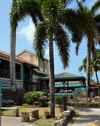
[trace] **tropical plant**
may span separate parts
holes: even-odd
[[[41,7],[41,11],[43,15],[44,19],[44,21],[39,23],[37,26],[34,43],[34,47],[36,51],[37,54],[41,57],[44,55],[45,51],[46,45],[49,39],[49,48],[50,66],[50,92],[51,96],[50,100],[51,102],[50,106],[51,116],[54,117],[54,107],[55,109],[54,100],[54,66],[53,47],[53,42],[55,42],[58,48],[60,57],[63,64],[64,69],[65,68],[68,66],[69,56],[69,41],[68,37],[66,28],[75,36],[77,35],[76,41],[79,43],[83,36],[84,35],[88,36],[88,39],[90,39],[96,35],[96,25],[94,21],[88,13],[80,11],[81,10],[74,11],[71,9],[67,9],[66,10],[62,2],[58,0],[52,1],[54,0],[46,0]]]
[[[16,46],[16,29],[19,21],[23,19],[24,17],[28,15],[31,16],[32,20],[35,24],[36,27],[38,20],[43,20],[42,15],[39,9],[40,9],[39,3],[38,0],[13,0],[12,5],[11,11],[10,14],[10,29],[11,27],[10,34],[10,75],[12,87],[12,91],[16,92],[17,89],[16,84],[16,78],[15,63],[15,56],[16,52],[15,54]]]
[[[39,105],[42,107],[47,107],[48,106],[49,98],[45,95],[41,95],[39,98]]]
[[[100,71],[100,49],[95,49],[94,53],[93,54],[91,59],[90,72],[91,78],[94,74],[95,73],[98,85],[98,94],[99,92],[99,81],[97,72]],[[86,68],[87,58],[86,58],[84,59],[83,60],[83,64],[79,67],[79,71],[80,73],[83,69],[86,73]]]
[[[100,44],[100,38],[98,37],[100,33],[100,14],[98,14],[96,13],[100,7],[100,1],[95,2],[95,4],[90,8],[92,9],[88,9],[85,5],[84,7],[82,0],[81,2],[78,2],[79,7],[79,11],[81,11],[81,13],[86,13],[86,15],[88,15],[93,19],[96,24],[97,32],[96,34],[92,36],[93,35],[89,33],[88,30],[87,28],[87,30],[88,34],[86,35],[87,39],[87,57],[86,72],[86,76],[87,74],[86,79],[87,93],[88,96],[89,94],[90,79],[90,68],[91,60],[90,62],[91,54],[92,51],[92,54],[95,48],[95,46],[97,43]],[[76,52],[78,52],[78,48],[80,44],[80,40],[77,44],[76,48]],[[76,41],[74,40],[78,38],[76,37],[78,36],[74,35],[73,40]],[[83,34],[82,31],[81,33]],[[74,38],[75,37],[77,38]]]
[[[75,36],[77,36],[76,41],[79,43],[83,35],[83,33],[88,36],[90,35],[90,38],[88,37],[89,40],[91,37],[91,36],[95,36],[96,28],[95,22],[94,21],[89,14],[88,14],[84,12],[84,13],[78,10],[77,11],[70,9],[66,9],[65,4],[71,1],[71,0],[27,0],[17,0],[13,5],[11,11],[10,17],[11,21],[11,26],[17,27],[18,21],[19,21],[25,17],[27,15],[33,16],[32,17],[33,21],[37,24],[36,22],[39,18],[41,21],[37,26],[37,28],[35,38],[35,44],[34,42],[36,53],[37,51],[38,56],[43,57],[43,56],[45,52],[45,48],[48,41],[49,39],[49,46],[50,66],[50,92],[51,96],[50,100],[51,102],[50,106],[51,116],[54,117],[55,117],[55,108],[54,89],[54,67],[53,48],[53,42],[55,41],[59,51],[59,54],[63,63],[64,68],[66,68],[68,66],[69,56],[69,41],[66,28]],[[42,20],[38,17],[43,17]],[[34,4],[34,2],[36,3],[38,4]]]

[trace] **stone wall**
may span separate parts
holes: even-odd
[[[61,116],[62,117],[60,117],[55,121],[54,126],[66,126],[68,123],[72,118],[74,114],[74,108],[72,107],[71,106],[70,110],[63,111],[63,112]]]

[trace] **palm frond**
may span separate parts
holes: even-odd
[[[65,5],[66,6],[67,6],[74,0],[61,0]]]
[[[100,14],[98,14],[94,16],[94,20],[98,23],[100,23]]]
[[[83,70],[84,66],[83,65],[79,67],[78,70],[80,72]]]
[[[46,31],[45,27],[45,23],[44,22],[40,22],[37,26],[36,33],[35,32],[35,37],[33,45],[33,49],[34,48],[36,52],[39,57],[43,58],[44,54],[45,54],[45,50],[47,42]]]
[[[24,19],[24,17],[28,15],[32,17],[34,23],[37,25],[37,20],[40,19],[42,20],[43,19],[42,16],[40,9],[40,6],[36,0],[18,0],[14,2],[13,2],[10,14],[10,24],[13,26],[17,26],[19,21]],[[36,18],[37,16],[38,18],[39,19]]]
[[[89,41],[95,37],[96,37],[97,33],[96,24],[95,20],[92,18],[91,14],[84,10],[85,11],[83,11],[79,9],[76,11],[75,11],[71,9],[66,9],[64,13],[64,16],[62,17],[62,21],[69,30],[73,32],[73,31],[76,32],[77,30],[77,34],[81,36],[85,36],[84,35],[88,38]]]
[[[76,43],[76,55],[78,55],[79,48],[82,38],[83,35],[81,33],[79,34],[78,35],[77,31],[73,31],[72,36],[72,42]]]
[[[100,10],[100,0],[97,0],[93,6],[92,5],[91,12],[93,16],[97,11],[99,8]]]
[[[61,16],[64,9],[64,4],[60,1],[62,0],[45,0],[42,4],[41,10],[44,17],[49,21],[51,25],[55,25],[59,20],[59,19]]]
[[[70,44],[68,36],[64,30],[62,26],[58,25],[55,31],[54,30],[54,35],[57,36],[56,41],[55,39],[56,43],[59,53],[60,57],[63,64],[63,67],[64,69],[68,66],[69,62],[69,48]]]

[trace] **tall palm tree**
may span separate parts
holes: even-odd
[[[35,12],[38,12],[40,17],[41,13],[42,14],[43,20],[37,25],[37,29],[36,31],[34,47],[37,53],[42,58],[45,52],[45,48],[48,41],[49,39],[49,47],[50,65],[50,86],[51,102],[50,106],[51,116],[54,117],[55,117],[55,107],[54,90],[55,86],[54,85],[54,65],[53,46],[53,42],[55,42],[58,48],[60,57],[61,57],[61,61],[63,62],[63,66],[65,69],[68,65],[69,57],[69,41],[67,33],[67,30],[65,30],[66,27],[72,34],[77,35],[77,37],[76,41],[79,42],[81,39],[83,35],[83,33],[88,36],[91,35],[90,37],[91,39],[91,36],[95,36],[96,30],[96,26],[94,21],[89,15],[85,13],[81,13],[81,11],[77,11],[70,9],[66,9],[65,6],[65,0],[59,1],[61,0],[37,0],[38,6],[39,7],[34,6],[34,3],[31,3],[35,0],[18,0],[12,7],[10,19],[11,19],[11,24],[13,24],[17,27],[18,20],[19,21],[25,17],[26,15],[34,16],[35,20],[36,19],[35,16],[39,17],[37,16],[39,15],[34,15]],[[16,25],[14,21],[14,20],[16,20]],[[36,11],[33,10],[36,9]],[[67,0],[70,1],[72,0]],[[80,28],[81,26],[81,30]]]
[[[36,27],[38,21],[39,20],[37,19],[43,20],[42,15],[40,12],[39,7],[40,9],[39,3],[38,5],[38,1],[34,0],[13,0],[12,5],[11,11],[10,14],[10,28],[11,28],[10,32],[11,30],[10,35],[10,75],[12,87],[12,91],[15,92],[16,92],[17,89],[16,84],[16,71],[15,60],[16,40],[16,29],[19,21],[23,19],[25,16],[30,15],[32,19],[35,24]],[[31,6],[30,4],[31,2]],[[38,19],[36,18],[38,17]]]
[[[54,96],[54,75],[54,65],[53,42],[55,42],[58,48],[59,54],[64,67],[65,69],[68,65],[69,57],[69,41],[68,37],[66,28],[73,34],[77,34],[77,38],[80,38],[76,41],[80,42],[78,41],[82,38],[83,34],[88,36],[88,38],[91,38],[90,34],[93,36],[97,35],[96,34],[96,25],[93,19],[90,18],[92,17],[88,15],[90,14],[82,13],[79,10],[75,11],[71,10],[73,9],[65,9],[63,4],[58,1],[60,0],[54,0],[56,1],[50,0],[46,0],[43,4],[41,8],[42,13],[44,18],[44,21],[39,23],[37,26],[34,43],[34,47],[36,51],[37,54],[41,57],[44,55],[47,42],[49,42],[49,48],[50,66],[50,89],[51,99],[50,106],[51,116],[54,117],[55,115],[54,111],[55,107]],[[81,27],[82,29],[79,28]],[[88,25],[87,23],[88,21]]]
[[[86,82],[87,90],[87,94],[89,97],[89,93],[90,79],[90,67],[91,61],[90,63],[91,53],[93,53],[94,47],[95,49],[95,44],[98,44],[96,43],[100,44],[100,39],[96,36],[99,36],[100,32],[100,14],[95,13],[97,12],[97,11],[100,7],[100,0],[99,0],[96,2],[95,3],[91,8],[92,9],[88,9],[85,5],[84,7],[82,0],[81,2],[78,2],[79,8],[79,10],[83,13],[85,13],[89,15],[93,19],[96,24],[97,31],[97,35],[95,36],[93,36],[89,33],[88,32],[87,38],[88,42],[87,40],[87,58],[86,73]],[[78,52],[79,44],[80,46],[80,40],[77,44],[76,48],[76,52]],[[76,35],[73,35],[73,41],[76,41],[77,38]]]
[[[99,81],[97,72],[100,71],[100,49],[95,49],[94,53],[93,54],[93,58],[91,58],[90,72],[91,78],[94,74],[95,73],[98,85],[98,96],[100,94],[99,90],[100,90],[99,88],[100,84],[99,86]],[[86,69],[87,59],[88,58],[83,59],[83,64],[79,67],[79,71],[80,73],[83,69],[86,73]]]
[[[12,91],[16,91],[16,77],[15,64],[15,52],[16,38],[16,26],[15,28],[12,24],[12,26],[10,26],[10,75],[12,87]],[[12,6],[14,4],[16,0],[13,0],[12,2]]]
[[[91,77],[94,75],[95,72],[97,82],[99,83],[98,75],[97,72],[100,71],[100,54],[98,57],[98,52],[100,52],[99,48],[98,50],[97,48],[94,52],[94,57],[96,58],[92,59],[91,57],[90,73]],[[86,71],[87,58],[84,58],[82,63],[84,63],[79,67],[78,71],[79,70],[80,73],[83,69],[85,73]]]

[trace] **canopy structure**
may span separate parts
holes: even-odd
[[[67,83],[71,81],[79,81],[81,83],[85,83],[86,78],[84,76],[80,76],[73,74],[65,72],[64,73],[56,74],[55,77],[55,82],[58,82]],[[50,77],[51,76],[47,76],[42,78],[41,78],[38,80],[45,81],[49,81]]]
[[[82,87],[86,87],[85,82],[86,78],[83,76],[79,76],[74,74],[63,72],[65,73],[56,74],[55,77],[55,88],[59,88],[63,89],[64,93],[67,89],[68,92],[68,88],[73,87],[71,88],[75,88],[73,89],[80,87],[82,90]],[[49,85],[50,76],[47,76],[39,79],[43,85],[43,82],[47,83]]]

